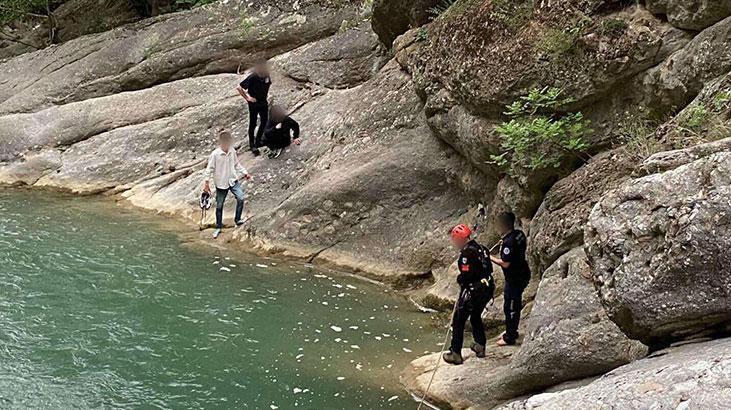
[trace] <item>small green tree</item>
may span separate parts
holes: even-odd
[[[46,0],[0,0],[0,25],[6,25],[20,18],[27,16],[46,17],[45,14],[41,14],[46,5]]]
[[[572,103],[574,99],[562,97],[562,89],[545,87],[533,89],[508,106],[505,114],[511,119],[495,128],[501,139],[500,147],[503,152],[498,155],[491,155],[491,162],[497,165],[511,175],[515,175],[524,170],[535,170],[559,167],[570,154],[584,161],[588,159],[584,152],[589,146],[584,138],[592,132],[589,127],[590,122],[584,118],[581,112],[563,113],[560,108]]]

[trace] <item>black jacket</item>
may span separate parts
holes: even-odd
[[[265,127],[264,138],[264,143],[271,148],[283,148],[291,145],[292,137],[295,139],[299,138],[300,132],[299,124],[294,120],[286,116],[282,122],[275,122],[270,120]]]
[[[478,283],[483,279],[491,281],[493,268],[485,249],[479,244],[473,240],[466,244],[464,248],[461,250],[458,262],[459,273],[457,277],[457,282],[463,287],[473,284]]]
[[[526,259],[527,239],[524,233],[520,230],[514,230],[502,237],[502,243],[500,249],[500,259],[511,264],[509,267],[503,269],[506,282],[515,284],[526,283],[530,280],[531,274],[528,263]]]
[[[257,100],[255,105],[267,105],[268,92],[271,85],[271,81],[270,77],[261,77],[254,73],[251,73],[239,84],[249,95]]]

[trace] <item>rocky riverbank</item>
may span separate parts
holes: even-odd
[[[219,128],[229,128],[240,142],[246,141],[245,105],[234,89],[240,79],[235,70],[261,57],[273,58],[273,101],[296,110],[293,115],[303,127],[303,143],[276,160],[242,157],[256,181],[247,187],[250,225],[226,232],[227,241],[262,253],[294,256],[349,269],[394,286],[413,290],[418,302],[434,307],[449,306],[455,297],[453,255],[443,236],[449,226],[472,219],[477,202],[488,204],[491,211],[514,210],[529,235],[530,262],[534,277],[527,294],[522,346],[456,367],[441,366],[427,398],[447,408],[489,408],[513,401],[512,408],[559,407],[569,402],[601,407],[605,390],[631,377],[637,386],[619,390],[631,409],[659,399],[671,381],[689,386],[665,397],[692,405],[704,397],[711,403],[728,396],[730,359],[723,338],[731,333],[731,232],[728,228],[731,209],[731,6],[725,2],[649,1],[632,4],[610,0],[552,2],[477,0],[403,2],[380,0],[374,2],[311,0],[290,4],[263,0],[253,2],[221,1],[195,9],[132,23],[6,60],[0,71],[0,183],[114,196],[136,206],[198,222],[197,200],[205,160]],[[556,112],[579,112],[592,124],[585,151],[592,159],[564,157],[556,167],[508,173],[490,160],[505,150],[495,127],[505,121],[504,108],[533,87],[554,87],[570,98]],[[401,380],[413,393],[423,392],[434,357],[425,356],[407,368]],[[665,362],[686,369],[662,380],[650,374]],[[500,298],[483,317],[490,326],[500,323]],[[490,244],[497,238],[489,224],[479,239]],[[714,379],[690,383],[712,367]],[[671,345],[719,338],[668,350]],[[691,367],[713,354],[718,361]],[[727,387],[708,394],[709,385]],[[563,385],[578,379],[586,386]],[[558,394],[555,385],[572,388]],[[546,389],[554,392],[527,398]]]

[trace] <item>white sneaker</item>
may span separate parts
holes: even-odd
[[[217,229],[213,232],[212,236],[214,240],[215,239],[219,237],[222,231],[220,230],[222,229]]]

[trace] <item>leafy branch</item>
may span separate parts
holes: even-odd
[[[557,168],[563,164],[567,156],[572,156],[581,161],[587,161],[590,157],[584,152],[590,147],[585,139],[592,131],[589,127],[590,121],[585,119],[581,112],[569,113],[562,113],[561,108],[573,102],[573,98],[564,98],[562,89],[545,87],[531,89],[528,93],[506,107],[507,111],[503,113],[511,119],[494,128],[501,138],[500,147],[503,153],[490,156],[490,162],[498,166],[511,175],[515,175],[526,169],[531,171],[550,168]]]

